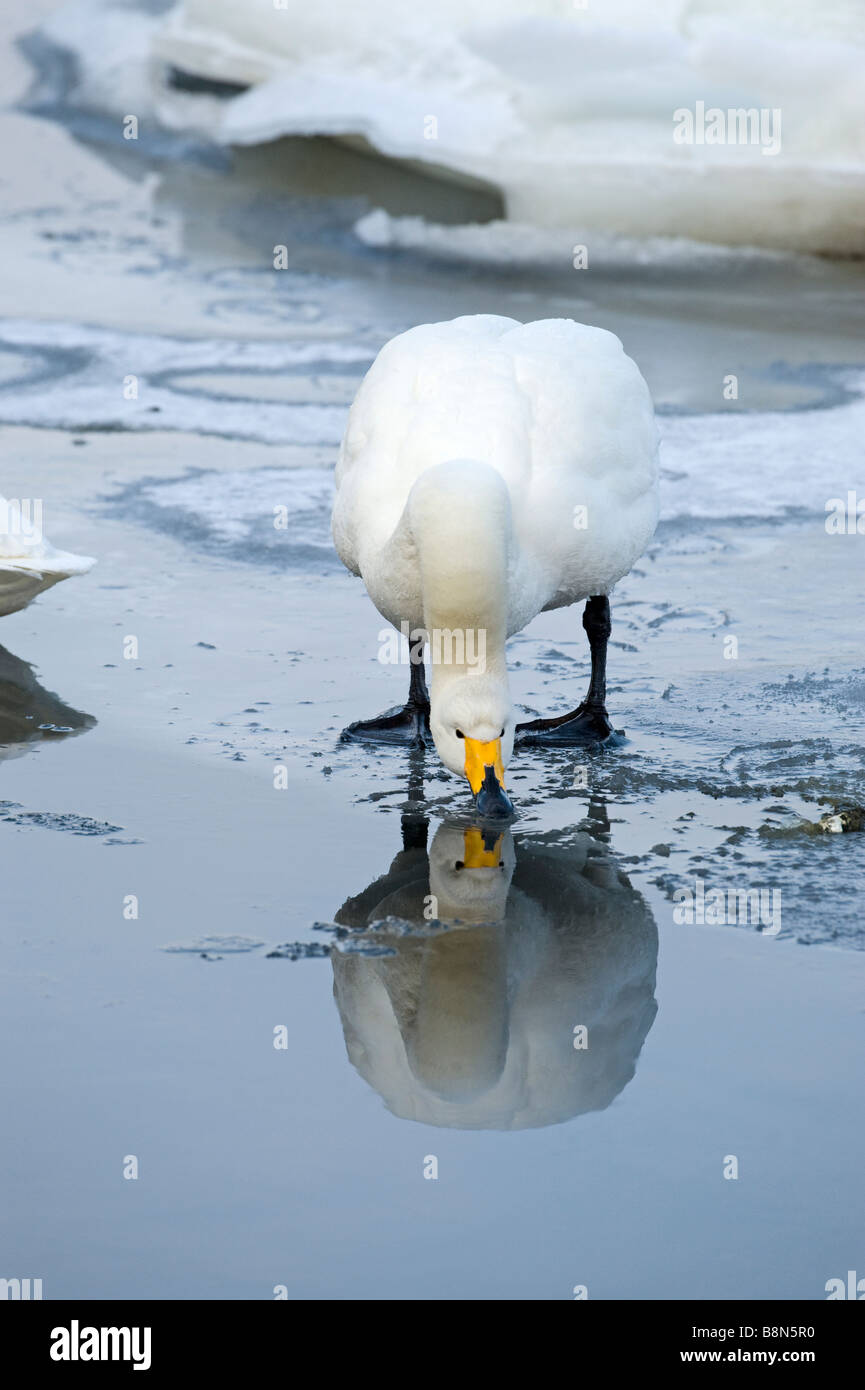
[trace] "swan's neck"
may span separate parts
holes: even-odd
[[[505,648],[508,620],[508,575],[512,542],[510,499],[506,484],[498,472],[486,464],[460,461],[434,466],[423,473],[413,488],[407,503],[407,519],[418,555],[425,627],[429,636],[433,687],[452,679],[484,670],[494,675],[506,675]]]

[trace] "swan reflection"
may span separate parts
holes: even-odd
[[[35,677],[32,666],[0,646],[0,760],[22,756],[36,742],[85,732],[97,724],[94,717],[69,707],[58,697],[44,688]]]
[[[451,820],[439,826],[427,851],[427,821],[412,815],[403,817],[403,844],[387,872],[342,906],[334,920],[351,931],[346,950],[333,952],[334,989],[350,1061],[396,1116],[438,1126],[504,1130],[540,1127],[606,1108],[632,1079],[640,1052],[656,1014],[657,929],[647,904],[617,866],[604,842],[586,831],[570,832],[566,843],[544,836],[514,840],[510,828],[493,831]],[[364,954],[365,940],[377,953]]]

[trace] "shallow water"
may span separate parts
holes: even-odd
[[[862,919],[865,835],[814,833],[823,812],[863,798],[862,536],[826,532],[825,500],[861,486],[862,270],[853,264],[727,256],[599,265],[589,276],[548,263],[511,267],[369,248],[350,230],[378,190],[351,206],[289,186],[280,145],[223,169],[143,150],[82,142],[48,120],[6,112],[0,122],[20,152],[0,242],[21,272],[4,290],[0,398],[7,439],[3,493],[46,498],[46,530],[54,543],[99,557],[99,567],[3,622],[0,662],[0,820],[8,943],[0,983],[6,1076],[6,1277],[43,1277],[46,1297],[244,1297],[401,1298],[568,1298],[583,1283],[592,1297],[814,1298],[861,1257]],[[473,842],[465,793],[434,759],[339,743],[340,728],[402,699],[408,671],[378,663],[380,618],[328,547],[329,472],[346,407],[366,365],[386,337],[415,321],[490,310],[526,319],[564,313],[616,330],[644,370],[664,414],[664,518],[654,544],[614,597],[609,708],[628,741],[606,752],[518,751],[509,776],[520,817],[500,845]],[[533,713],[565,711],[581,698],[587,663],[578,613],[544,614],[509,645],[515,699]],[[780,892],[778,921],[679,922],[673,894],[711,889]],[[474,851],[497,858],[466,883],[455,866]],[[275,241],[291,246],[290,270],[270,268]],[[395,212],[423,211],[412,183]],[[739,400],[722,400],[725,374],[739,375]],[[138,1181],[122,1178],[127,1155],[139,1158]]]

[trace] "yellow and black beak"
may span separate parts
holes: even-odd
[[[484,832],[481,828],[473,827],[464,830],[464,858],[456,864],[457,869],[482,868],[504,868],[501,852],[504,834],[488,831]]]
[[[478,811],[482,816],[497,817],[511,816],[515,810],[504,789],[504,772],[501,749],[501,738],[485,742],[465,737],[465,773],[475,797]]]

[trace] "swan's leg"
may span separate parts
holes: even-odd
[[[410,746],[432,746],[432,738],[429,725],[430,701],[426,683],[421,643],[411,649],[410,686],[408,699],[404,707],[394,707],[376,718],[352,723],[341,733],[341,739],[347,741],[369,741],[404,744]]]
[[[589,642],[591,657],[591,676],[586,698],[576,710],[554,718],[540,719],[517,725],[516,733],[527,742],[537,741],[547,743],[583,743],[616,739],[616,735],[610,723],[605,706],[606,688],[606,658],[608,641],[611,631],[610,605],[607,596],[593,596],[587,601],[582,620]]]

